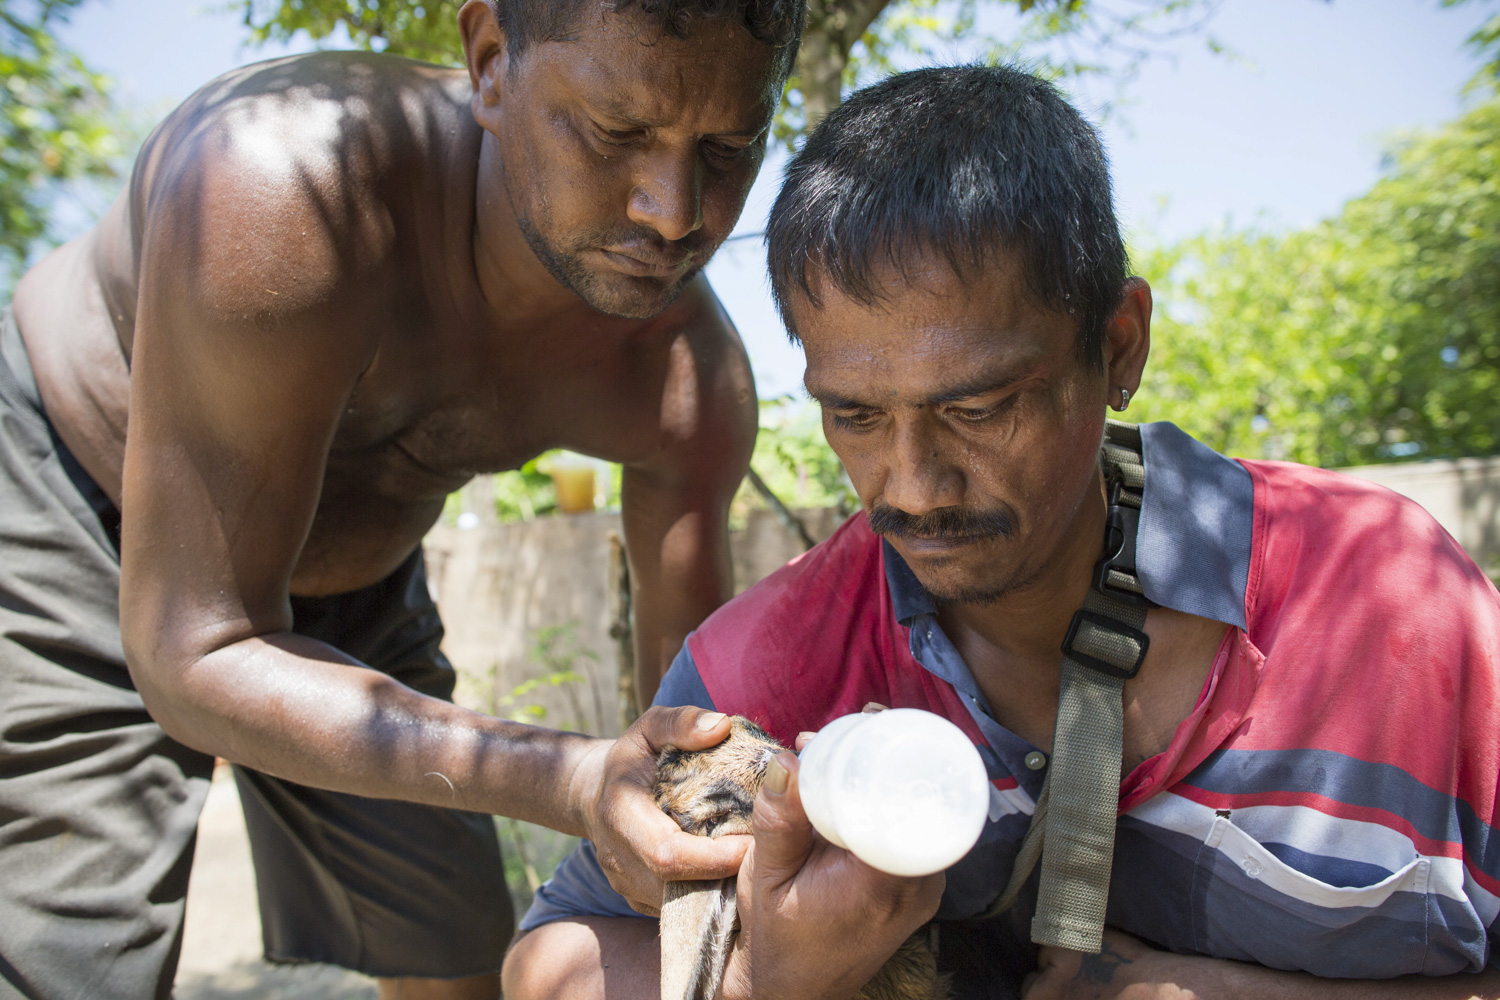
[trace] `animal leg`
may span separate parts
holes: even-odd
[[[661,1000],[712,1000],[719,987],[737,924],[735,878],[721,880],[670,882],[666,884],[660,920],[661,950]]]

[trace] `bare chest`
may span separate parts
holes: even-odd
[[[333,442],[328,463],[329,485],[357,479],[363,489],[393,500],[423,501],[448,494],[476,475],[515,469],[547,449],[566,447],[624,463],[650,450],[656,443],[663,373],[625,344],[612,351],[588,350],[537,352],[530,358],[505,350],[450,348],[443,352],[435,344],[428,351],[402,352],[378,360],[350,397]]]

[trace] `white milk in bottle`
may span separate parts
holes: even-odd
[[[919,709],[901,708],[836,718],[822,729],[802,751],[798,783],[804,809],[817,831],[835,845],[846,848],[870,866],[897,876],[922,876],[946,869],[965,855],[977,841],[989,810],[990,786],[983,763],[969,738],[949,720]]]

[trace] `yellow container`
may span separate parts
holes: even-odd
[[[565,513],[584,513],[594,511],[596,492],[594,464],[574,463],[557,460],[552,463],[550,471],[557,497],[559,510]]]

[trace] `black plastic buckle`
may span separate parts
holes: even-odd
[[[1142,594],[1109,585],[1109,571],[1117,570],[1139,579],[1136,567],[1137,540],[1140,512],[1137,508],[1112,502],[1108,508],[1104,555],[1094,567],[1093,586],[1095,590],[1113,599],[1130,604],[1149,608],[1157,606]]]
[[[1074,616],[1062,647],[1063,654],[1082,664],[1107,675],[1128,679],[1135,678],[1146,657],[1150,641],[1146,633],[1109,617],[1080,609]],[[1133,665],[1124,668],[1073,649],[1079,628],[1087,620],[1102,629],[1134,639],[1139,644],[1140,652]]]

